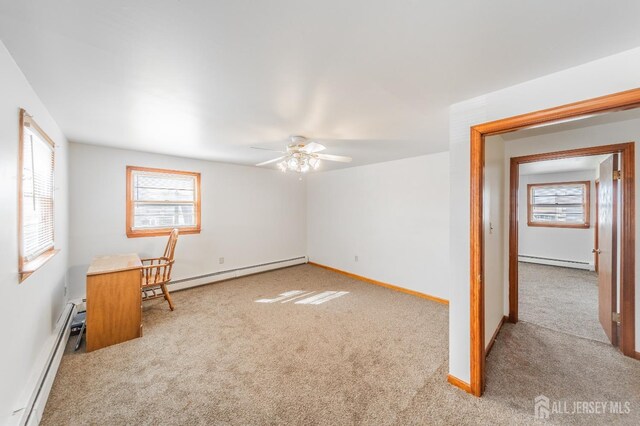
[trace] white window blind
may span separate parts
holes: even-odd
[[[529,196],[530,207],[529,218],[530,224],[538,224],[561,225],[573,226],[588,225],[588,218],[589,182],[570,183],[530,185]]]
[[[31,261],[54,246],[54,147],[30,127],[26,125],[23,127],[22,160],[22,251],[21,255],[24,262]]]
[[[132,230],[145,230],[192,227],[196,226],[197,181],[195,174],[184,174],[144,171],[140,169],[131,171],[133,212],[132,225]]]

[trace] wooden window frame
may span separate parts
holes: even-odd
[[[51,138],[47,135],[26,110],[21,108],[19,111],[19,134],[18,157],[18,173],[17,184],[18,206],[18,262],[19,282],[21,283],[34,273],[56,255],[60,250],[55,247],[55,197],[52,195],[53,229],[53,235],[54,245],[34,259],[26,261],[22,253],[24,244],[23,239],[23,195],[22,174],[24,162],[24,127],[30,127],[36,131],[46,143],[50,144],[52,150],[53,160],[52,164],[55,183],[55,144]]]
[[[176,170],[132,166],[127,166],[126,171],[126,234],[128,238],[150,237],[161,236],[168,236],[174,227],[164,228],[156,228],[145,230],[133,229],[133,215],[134,211],[133,194],[133,181],[132,176],[134,171],[170,174],[187,175],[195,177],[196,181],[195,213],[196,221],[196,225],[192,227],[179,227],[180,234],[199,234],[201,231],[201,174],[197,172],[180,171]]]
[[[572,181],[570,182],[538,183],[527,184],[527,225],[531,227],[571,228],[578,229],[586,229],[590,228],[590,191],[591,181]],[[531,219],[533,214],[531,201],[532,197],[532,192],[535,187],[554,186],[559,186],[562,185],[585,185],[585,195],[583,201],[584,221],[581,223],[546,222],[535,222]]]

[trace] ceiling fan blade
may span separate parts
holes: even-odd
[[[315,156],[321,160],[334,161],[348,163],[352,161],[351,157],[335,155],[325,154],[316,154]]]
[[[284,153],[286,151],[271,149],[268,148],[254,147],[253,146],[249,148],[260,150],[262,150],[274,152]]]
[[[256,164],[256,166],[262,166],[276,162],[281,160],[285,158],[287,156],[283,156],[270,160]]]
[[[315,153],[320,152],[326,149],[326,147],[318,143],[314,142],[310,142],[299,150],[308,153]]]

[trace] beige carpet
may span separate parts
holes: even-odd
[[[43,417],[44,425],[205,424],[275,424],[320,425],[365,424],[533,424],[533,398],[542,392],[551,398],[625,398],[634,402],[631,415],[586,417],[578,416],[551,417],[552,423],[640,423],[638,397],[640,386],[640,363],[622,357],[613,349],[596,342],[567,336],[527,324],[509,325],[501,332],[488,361],[488,384],[486,398],[478,399],[446,384],[447,361],[448,309],[443,305],[348,278],[319,268],[305,265],[174,293],[177,310],[171,313],[162,301],[150,302],[144,314],[145,337],[90,353],[69,353],[65,354]],[[256,299],[271,298],[290,290],[322,291],[341,290],[350,293],[318,305],[287,303],[255,303]]]
[[[519,320],[528,322],[566,333],[606,343],[610,342],[599,323],[598,314],[598,277],[595,272],[578,269],[519,262]]]

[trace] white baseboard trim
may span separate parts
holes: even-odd
[[[45,406],[65,349],[70,333],[70,324],[76,312],[75,305],[68,303],[65,307],[56,324],[54,333],[44,346],[41,356],[32,375],[25,388],[22,401],[8,420],[7,425],[36,425],[40,423]]]
[[[308,259],[307,256],[300,256],[298,257],[276,261],[219,271],[194,277],[179,279],[172,281],[168,286],[170,291],[176,291],[208,284],[216,282],[240,277],[257,273],[264,272],[307,263]]]
[[[519,255],[517,259],[521,262],[541,264],[553,266],[557,266],[580,269],[594,271],[595,267],[593,262],[587,262],[567,260],[547,258],[537,256]]]

